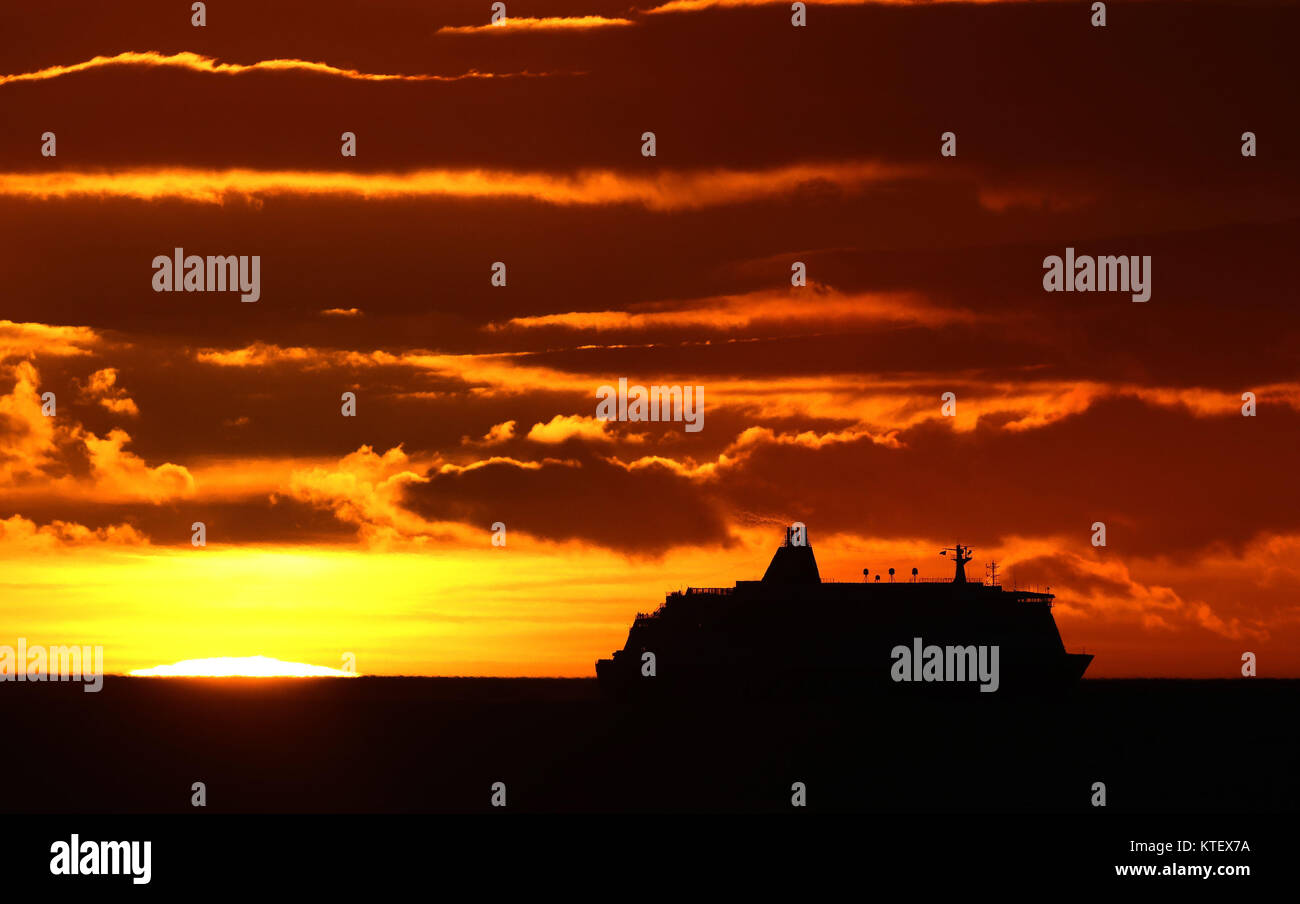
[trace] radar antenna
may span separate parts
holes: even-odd
[[[964,567],[973,557],[973,551],[968,547],[959,544],[954,547],[944,548],[939,555],[945,556],[949,551],[954,553],[952,560],[955,564],[955,575],[953,581],[955,583],[966,583],[966,578]]]

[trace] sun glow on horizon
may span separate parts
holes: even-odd
[[[356,673],[344,670],[295,662],[289,662],[259,655],[246,657],[215,657],[184,660],[174,663],[133,670],[128,673],[134,677],[357,677]]]

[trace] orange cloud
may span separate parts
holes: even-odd
[[[92,529],[80,524],[57,520],[41,526],[19,515],[15,515],[5,519],[0,519],[0,548],[5,554],[47,552],[70,548],[98,545],[119,546],[148,546],[149,540],[128,523]]]
[[[49,325],[41,323],[0,320],[0,361],[13,357],[28,357],[39,355],[66,357],[90,354],[92,349],[102,341],[93,329],[86,327]]]
[[[664,468],[682,477],[696,479],[711,478],[716,474],[720,466],[732,463],[725,454],[719,456],[718,461],[698,464],[691,460],[679,461],[670,457],[655,455],[645,456],[626,462],[611,456],[604,460],[629,472],[654,468]]]
[[[137,498],[157,503],[176,497],[193,496],[196,482],[185,467],[168,462],[151,468],[138,456],[125,450],[124,446],[130,442],[130,436],[122,429],[112,429],[105,438],[86,431],[81,438],[89,454],[97,495],[121,499]]]
[[[436,542],[441,548],[456,544],[477,546],[483,543],[485,525],[474,527],[458,521],[429,521],[404,506],[407,490],[416,485],[429,483],[431,478],[420,473],[464,474],[492,466],[504,465],[528,471],[538,471],[547,466],[582,467],[578,461],[548,458],[538,461],[527,461],[505,456],[494,456],[464,464],[445,462],[440,456],[418,461],[410,459],[400,445],[380,455],[366,444],[333,464],[294,470],[282,489],[285,495],[331,511],[340,521],[357,526],[359,539],[367,546],[379,549],[420,549]]]
[[[593,416],[568,415],[556,415],[547,424],[538,423],[531,428],[526,438],[531,441],[546,444],[557,444],[572,438],[578,438],[597,441],[610,441],[613,437],[605,431],[609,423]]]
[[[838,443],[851,443],[865,438],[874,443],[896,449],[901,448],[896,430],[880,436],[860,427],[819,434],[813,431],[805,431],[797,434],[776,432],[770,428],[756,426],[745,429],[712,461],[701,462],[689,457],[682,461],[661,455],[649,455],[626,461],[613,456],[607,457],[605,461],[629,471],[653,467],[663,467],[685,478],[706,481],[725,475],[726,469],[740,467],[761,447],[773,445],[791,445],[814,449]]]
[[[197,497],[206,500],[230,501],[269,497],[282,490],[295,471],[314,468],[329,468],[337,463],[336,458],[302,457],[258,457],[241,456],[220,458],[212,457],[198,459],[188,464],[187,468],[194,478]],[[238,418],[230,426],[242,426],[248,422],[248,418]]]
[[[509,17],[490,24],[470,26],[445,26],[438,29],[436,34],[477,34],[492,33],[501,34],[519,31],[569,31],[634,25],[632,20],[620,18],[611,18],[595,15],[573,17],[547,17],[541,18],[519,17]]]
[[[315,467],[293,471],[287,483],[286,491],[289,496],[332,511],[339,520],[357,525],[363,539],[378,544],[398,539],[423,536],[433,533],[436,527],[403,508],[400,504],[405,487],[411,483],[427,483],[400,445],[380,455],[366,444],[342,459],[333,467]]]
[[[424,81],[445,82],[462,80],[507,77],[530,73],[494,74],[471,70],[464,74],[451,76],[427,74],[390,74],[368,73],[336,67],[325,63],[291,59],[262,60],[252,64],[222,63],[213,58],[187,51],[170,54],[165,54],[155,51],[127,51],[110,56],[100,55],[79,63],[53,66],[31,72],[9,75],[0,75],[0,85],[16,82],[45,80],[104,67],[124,66],[181,68],[197,72],[225,75],[237,75],[257,71],[303,71],[355,80],[374,81]]]
[[[1058,569],[1064,568],[1053,587],[1058,598],[1057,605],[1064,617],[1087,615],[1094,620],[1136,622],[1148,631],[1159,632],[1174,631],[1194,626],[1233,640],[1265,640],[1269,634],[1261,625],[1234,617],[1223,618],[1203,599],[1187,599],[1172,587],[1134,577],[1134,573],[1146,571],[1143,560],[1097,559],[1058,549],[1051,560]],[[1028,549],[1051,545],[1051,541],[1020,541],[1018,550],[1003,562],[1004,570],[1029,558]],[[1179,576],[1185,582],[1190,576],[1185,573]]]
[[[0,400],[0,485],[28,488],[46,495],[66,494],[98,501],[121,500],[142,500],[154,503],[194,494],[194,480],[186,468],[169,462],[153,467],[124,447],[132,440],[124,430],[113,429],[103,438],[60,416],[45,416],[39,390],[39,372],[30,361],[21,361],[10,369],[15,381],[13,389]],[[87,476],[73,476],[75,462],[88,463]]]
[[[572,374],[551,368],[521,365],[518,361],[529,356],[526,352],[454,355],[412,351],[396,354],[380,350],[366,352],[299,347],[285,347],[260,342],[238,349],[201,349],[195,356],[200,362],[223,367],[264,367],[285,364],[300,364],[306,371],[334,367],[406,367],[462,381],[480,395],[518,395],[541,389],[590,393],[594,396],[596,385],[591,378]],[[409,397],[418,393],[403,393]]]
[[[1220,416],[1240,410],[1240,394],[1199,387],[1159,387],[1043,379],[989,381],[987,375],[972,372],[939,377],[909,374],[887,377],[849,373],[749,378],[719,375],[707,381],[710,409],[731,408],[756,418],[833,417],[868,431],[876,437],[932,420],[941,420],[960,432],[973,431],[985,417],[1009,431],[1035,429],[1081,413],[1100,400],[1128,396],[1162,407],[1183,408],[1198,417]],[[333,367],[405,367],[464,383],[468,392],[480,398],[563,392],[594,399],[597,386],[608,382],[607,375],[576,373],[530,364],[531,352],[453,355],[413,351],[397,354],[381,351],[363,352],[255,344],[238,349],[198,351],[198,361],[220,366],[257,367],[294,363],[311,370]],[[1300,383],[1277,383],[1253,388],[1259,400],[1284,403],[1300,411]],[[659,373],[645,376],[653,382],[699,382],[696,374]],[[957,416],[943,417],[941,394],[951,391],[957,395]]]
[[[929,325],[973,321],[977,318],[971,312],[940,309],[914,293],[864,293],[849,295],[815,284],[807,287],[701,299],[667,309],[657,305],[634,311],[589,311],[514,318],[503,324],[490,324],[488,329],[498,331],[509,327],[528,328],[557,327],[576,330],[640,330],[661,327],[702,328],[721,330],[746,328],[758,323],[802,322],[812,323],[872,321],[921,323]]]
[[[111,412],[135,416],[139,414],[139,409],[134,400],[127,396],[125,390],[116,385],[118,371],[114,368],[103,368],[91,374],[83,390],[83,396],[96,400],[105,408]]]
[[[680,12],[690,12],[716,7],[729,8],[777,5],[789,6],[789,0],[670,0],[670,2],[644,11],[649,14]],[[1062,0],[817,0],[816,6],[927,6],[938,3],[967,4],[1023,3],[1036,2],[1062,2]]]
[[[978,191],[978,201],[981,207],[996,213],[1001,213],[1013,208],[1037,209],[1055,213],[1076,210],[1092,203],[1094,197],[1090,193],[1055,186],[1049,187],[981,187]]]
[[[499,445],[513,439],[515,435],[516,420],[509,420],[502,423],[493,425],[485,435],[480,440],[474,440],[467,436],[462,438],[462,444],[466,445],[481,446]]]
[[[575,463],[549,459],[542,461],[526,461],[507,456],[493,456],[486,459],[475,461],[465,465],[446,463],[439,466],[438,472],[442,474],[460,474],[495,465],[504,465],[524,470],[540,470],[547,464],[579,466]]]
[[[309,196],[348,196],[377,200],[437,196],[469,198],[522,198],[555,205],[637,204],[652,210],[696,209],[788,194],[813,181],[829,183],[848,193],[869,184],[902,179],[926,172],[923,167],[864,161],[855,162],[795,164],[763,170],[660,170],[639,176],[610,170],[584,170],[569,175],[539,172],[429,169],[402,173],[366,173],[345,171],[141,169],[112,172],[86,171],[0,173],[0,195],[37,198],[122,197],[144,200],[175,198],[194,202],[220,204],[232,198],[252,199],[282,195]]]
[[[39,372],[30,361],[21,361],[11,369],[15,387],[8,393],[0,397],[0,466],[0,484],[10,484],[40,474],[42,469],[54,461],[58,423],[55,418],[43,416],[39,388]]]
[[[307,348],[274,346],[258,342],[240,349],[222,350],[204,349],[197,353],[196,358],[200,362],[229,367],[265,366],[269,364],[290,361],[300,362],[307,366],[320,363],[333,357],[338,364],[337,356]]]

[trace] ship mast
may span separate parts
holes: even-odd
[[[952,583],[966,583],[966,577],[964,567],[973,557],[973,553],[971,548],[959,544],[954,547],[944,548],[940,554],[945,557],[949,551],[954,553],[952,560],[955,564],[955,576]]]

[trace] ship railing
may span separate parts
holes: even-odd
[[[635,621],[652,620],[657,618],[667,609],[667,603],[665,603],[660,605],[657,609],[650,613],[642,612],[637,612]]]
[[[918,577],[914,579],[899,580],[895,583],[954,583],[953,578],[941,577]],[[1000,581],[995,582],[991,584],[987,581],[968,581],[964,583],[974,586],[1001,586]]]
[[[685,592],[690,595],[728,595],[734,592],[734,588],[730,587],[720,587],[706,588],[688,587]]]

